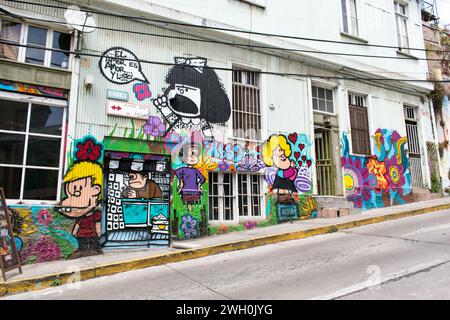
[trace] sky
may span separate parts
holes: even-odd
[[[437,0],[438,14],[440,18],[440,24],[445,25],[450,24],[450,0]]]

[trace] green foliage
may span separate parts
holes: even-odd
[[[440,177],[436,175],[432,175],[431,178],[431,186],[430,191],[433,193],[440,193],[441,191],[441,181]]]

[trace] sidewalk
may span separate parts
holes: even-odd
[[[282,224],[266,227],[191,240],[180,241],[172,243],[172,248],[157,250],[152,249],[118,250],[105,250],[103,255],[70,260],[27,265],[23,267],[23,274],[19,274],[18,270],[7,272],[8,279],[6,283],[0,280],[0,296],[8,295],[28,291],[32,291],[62,285],[76,281],[81,281],[103,276],[164,264],[177,262],[235,250],[240,250],[262,245],[303,238],[355,227],[370,224],[446,209],[450,209],[450,197],[440,199],[413,203],[400,206],[371,210],[360,214],[328,219],[314,219]]]

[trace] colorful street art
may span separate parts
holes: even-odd
[[[41,96],[50,98],[61,99],[68,99],[68,91],[63,89],[49,88],[50,87],[32,85],[30,84],[26,84],[17,82],[13,82],[5,80],[0,80],[0,90],[15,92],[23,93],[33,95]]]
[[[73,256],[73,253],[77,251],[79,245],[77,239],[72,235],[73,225],[72,221],[57,211],[53,207],[43,206],[35,206],[31,207],[23,206],[11,206],[13,232],[14,232],[16,244],[22,264],[27,264],[44,262],[67,259]]]
[[[373,138],[375,149],[375,155],[365,157],[359,156],[351,156],[349,150],[349,142],[345,132],[342,137],[343,150],[342,161],[342,167],[344,171],[344,179],[347,197],[349,201],[353,202],[356,208],[369,209],[395,205],[396,204],[403,204],[410,201],[411,191],[409,163],[405,150],[407,139],[394,130],[378,129],[374,134]]]
[[[164,95],[153,100],[153,104],[160,112],[169,125],[165,135],[172,129],[185,129],[202,130],[205,140],[213,141],[212,128],[212,124],[223,124],[229,120],[231,113],[231,104],[221,81],[213,69],[207,67],[207,59],[201,58],[189,58],[175,57],[175,65],[169,72],[166,77],[166,81],[170,86],[165,90]]]
[[[65,196],[59,208],[60,213],[72,219],[76,219],[73,226],[72,235],[78,240],[78,251],[73,255],[78,256],[82,256],[102,253],[100,242],[102,213],[100,206],[102,197],[103,175],[103,171],[101,165],[104,147],[93,136],[87,136],[81,140],[75,142],[76,147],[73,156],[75,161],[64,176],[64,186]]]
[[[104,247],[153,247],[169,245],[169,209],[171,176],[170,171],[170,162],[168,157],[117,152],[106,152],[104,164],[106,175],[106,183],[105,190],[106,200],[104,204],[106,230],[104,230]]]

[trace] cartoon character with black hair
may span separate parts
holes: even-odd
[[[217,124],[224,123],[229,120],[231,113],[231,105],[222,83],[213,69],[207,67],[207,59],[201,58],[185,58],[175,57],[175,66],[171,69],[166,77],[166,82],[170,85],[165,91],[163,96],[158,98],[153,101],[154,105],[158,108],[169,124],[166,134],[174,127],[181,128],[200,128],[203,132],[205,140],[213,141],[211,124]]]
[[[199,145],[195,143],[186,143],[182,148],[179,154],[183,163],[187,165],[186,167],[182,167],[176,170],[175,173],[179,181],[178,191],[181,196],[183,203],[187,206],[189,211],[191,211],[192,205],[198,204],[200,202],[202,194],[202,186],[206,180],[199,170],[195,167],[200,161],[199,156],[200,158],[201,149]]]

